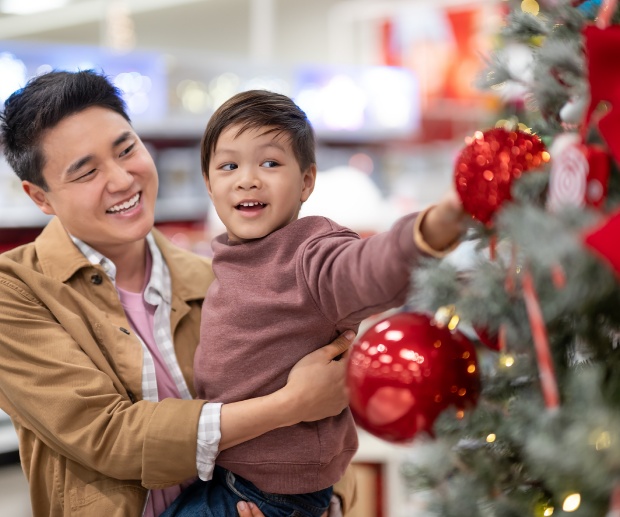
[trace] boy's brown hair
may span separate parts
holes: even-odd
[[[266,133],[281,133],[290,139],[293,152],[302,171],[316,163],[314,131],[305,113],[287,96],[277,93],[264,90],[249,90],[235,95],[228,100],[218,108],[209,120],[201,141],[201,165],[203,174],[208,178],[209,164],[218,140],[223,131],[232,126],[239,126],[238,135],[249,129],[269,128]]]

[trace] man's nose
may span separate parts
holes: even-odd
[[[130,188],[134,181],[133,175],[123,167],[113,163],[110,167],[108,174],[108,183],[107,187],[110,192],[117,192],[126,190]]]

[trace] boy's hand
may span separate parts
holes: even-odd
[[[423,239],[433,250],[440,252],[448,248],[457,242],[466,230],[466,222],[469,217],[464,210],[460,199],[458,195],[455,191],[451,191],[444,196],[438,204],[430,208],[426,213],[420,227],[420,231]]]

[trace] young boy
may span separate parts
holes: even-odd
[[[195,387],[199,396],[208,400],[230,402],[271,392],[285,384],[291,368],[300,357],[347,329],[355,329],[364,318],[405,303],[411,271],[423,251],[429,253],[454,245],[462,231],[463,212],[459,204],[449,199],[421,214],[413,214],[400,219],[390,231],[362,240],[357,234],[323,217],[298,218],[300,208],[313,192],[316,177],[315,142],[312,128],[304,112],[288,97],[267,91],[248,91],[234,96],[214,113],[205,131],[201,146],[202,169],[209,194],[228,232],[213,240],[213,270],[216,278],[208,290],[203,307],[200,344],[195,357]],[[235,498],[242,497],[256,501],[266,516],[321,515],[329,504],[332,485],[339,479],[357,449],[357,436],[351,413],[347,408],[338,416],[279,429],[219,453],[213,482],[201,488],[194,487],[178,504],[184,515],[194,514],[201,505],[210,507],[208,515],[233,515]],[[293,321],[297,331],[295,347],[285,329]]]

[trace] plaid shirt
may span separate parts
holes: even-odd
[[[170,326],[171,300],[172,290],[169,270],[151,234],[146,237],[152,260],[150,280],[144,291],[143,295],[146,302],[156,307],[154,318],[154,330],[155,342],[152,346],[157,346],[174,381],[183,399],[192,398],[178,363],[174,349]],[[205,403],[199,419],[196,460],[199,477],[205,481],[211,479],[221,437],[220,420],[221,403]],[[143,353],[142,382],[143,400],[158,401],[158,397],[154,363],[150,350],[137,333],[135,333],[142,345]],[[72,240],[92,265],[99,263],[115,286],[117,268],[113,262],[79,239],[71,236]]]

